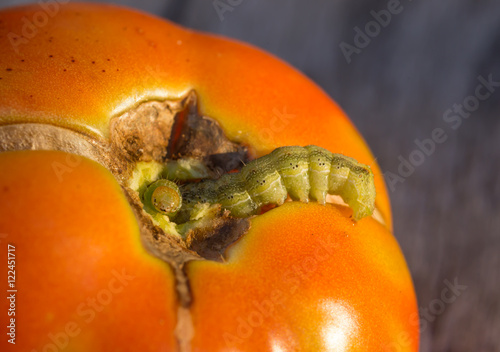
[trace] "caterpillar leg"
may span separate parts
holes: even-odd
[[[356,221],[373,213],[376,193],[373,178],[373,174],[368,166],[357,162],[356,160],[339,154],[333,154],[332,165],[329,181],[329,193],[340,195],[345,202],[353,209],[353,217]]]

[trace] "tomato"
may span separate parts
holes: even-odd
[[[54,351],[138,351],[418,351],[418,316],[412,280],[392,232],[390,204],[381,172],[365,142],[339,107],[316,85],[287,64],[249,45],[181,28],[161,19],[116,6],[54,2],[8,9],[0,12],[1,67],[0,72],[0,229],[2,290],[9,296],[2,301],[2,323],[9,328],[0,343],[3,350]],[[205,163],[212,148],[222,155],[244,150],[249,159],[265,155],[280,146],[314,144],[371,166],[376,179],[376,215],[353,222],[346,205],[290,202],[243,221],[244,228],[226,219],[230,230],[242,232],[219,258],[206,257],[181,238],[161,228],[141,208],[138,195],[129,187],[136,162],[164,161],[183,154],[171,146],[181,140],[190,145],[190,155]],[[186,136],[186,121],[196,121],[189,131],[194,137]]]

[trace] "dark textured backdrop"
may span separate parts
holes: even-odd
[[[401,158],[417,157],[415,139],[424,140],[432,137],[432,130],[441,128],[448,138],[434,148],[412,172],[405,173],[390,193],[394,212],[395,233],[406,256],[415,284],[422,313],[421,351],[500,351],[500,87],[491,87],[491,95],[474,106],[474,97],[479,75],[500,83],[500,1],[447,0],[431,1],[402,0],[390,22],[362,48],[350,56],[349,64],[339,45],[354,45],[355,27],[363,29],[373,18],[371,12],[386,9],[391,1],[345,0],[288,1],[284,0],[192,0],[188,1],[131,0],[118,2],[152,12],[189,27],[244,40],[273,53],[295,66],[319,84],[343,107],[366,138],[383,170],[397,175]],[[467,286],[453,302],[443,303],[441,296],[446,280]],[[464,111],[460,127],[455,114],[446,111],[468,103],[470,112]],[[229,6],[220,16],[214,5],[223,3]],[[27,2],[16,0],[0,0],[2,6]]]

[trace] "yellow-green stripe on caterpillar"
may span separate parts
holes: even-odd
[[[310,145],[305,147],[293,146],[279,147],[267,155],[252,161],[246,165],[237,173],[226,174],[217,179],[206,179],[196,183],[187,183],[179,187],[182,197],[182,206],[173,219],[177,224],[189,221],[194,210],[204,203],[213,204],[220,204],[222,208],[230,211],[230,215],[234,217],[247,217],[258,213],[262,206],[270,204],[282,205],[289,195],[294,200],[305,202],[312,200],[321,204],[325,204],[327,194],[339,195],[353,210],[353,217],[356,221],[373,213],[375,197],[375,189],[372,172],[369,166],[362,164],[351,158],[340,154],[334,154],[320,147]]]

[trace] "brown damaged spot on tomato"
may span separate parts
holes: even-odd
[[[245,163],[249,161],[247,148],[230,141],[225,135],[222,129],[216,121],[208,117],[198,115],[197,98],[194,92],[190,92],[187,96],[183,112],[177,115],[170,145],[168,158],[175,160],[181,158],[193,158],[201,161],[207,168],[218,176],[222,173],[228,172],[242,167]]]
[[[138,162],[155,162],[164,164],[169,161],[188,158],[196,160],[206,167],[211,178],[240,167],[248,160],[246,148],[227,139],[218,123],[214,120],[199,113],[196,94],[193,90],[179,99],[160,101],[152,100],[143,102],[119,115],[110,119],[110,139],[100,139],[77,130],[45,124],[32,123],[0,126],[0,151],[19,150],[57,150],[69,153],[73,156],[81,156],[96,161],[110,170],[122,187],[137,218],[141,231],[143,242],[150,252],[180,270],[186,261],[200,259],[223,260],[225,249],[244,234],[249,229],[249,221],[245,219],[234,219],[225,214],[207,219],[186,231],[186,240],[157,226],[150,215],[143,210],[143,204],[138,193],[128,187],[131,176]],[[181,301],[187,305],[189,295],[180,293]],[[78,160],[73,160],[68,163],[78,164]]]
[[[152,160],[161,161],[165,160],[176,113],[180,113],[182,106],[182,102],[176,101],[172,102],[168,101],[161,102],[157,101],[149,101],[110,120],[110,135],[111,143],[119,149],[124,152],[126,157],[132,162],[137,161],[150,161]]]
[[[211,172],[212,176],[216,176],[221,172],[226,172],[240,167],[248,160],[246,148],[230,141],[225,135],[218,123],[214,120],[208,117],[200,115],[197,102],[197,97],[194,91],[190,91],[186,96],[178,100],[154,101],[145,102],[115,118],[110,121],[110,135],[111,143],[119,150],[124,150],[132,162],[145,161],[155,161],[162,162],[184,158],[196,159],[205,165]]]
[[[221,216],[203,221],[186,233],[186,243],[188,247],[196,252],[204,258],[215,261],[225,262],[225,254],[227,247],[237,241],[241,236],[249,230],[250,226],[250,222],[245,218],[238,218],[230,217],[228,211],[224,211]]]
[[[126,163],[122,158],[114,158],[119,152],[106,142],[73,130],[52,125],[31,123],[0,126],[0,152],[6,151],[27,150],[55,150],[67,152],[75,156],[80,156],[88,158],[97,162],[104,166],[114,174],[118,178],[119,182],[123,182],[123,176],[130,173],[131,166]],[[75,160],[67,164],[75,164],[79,162]]]

